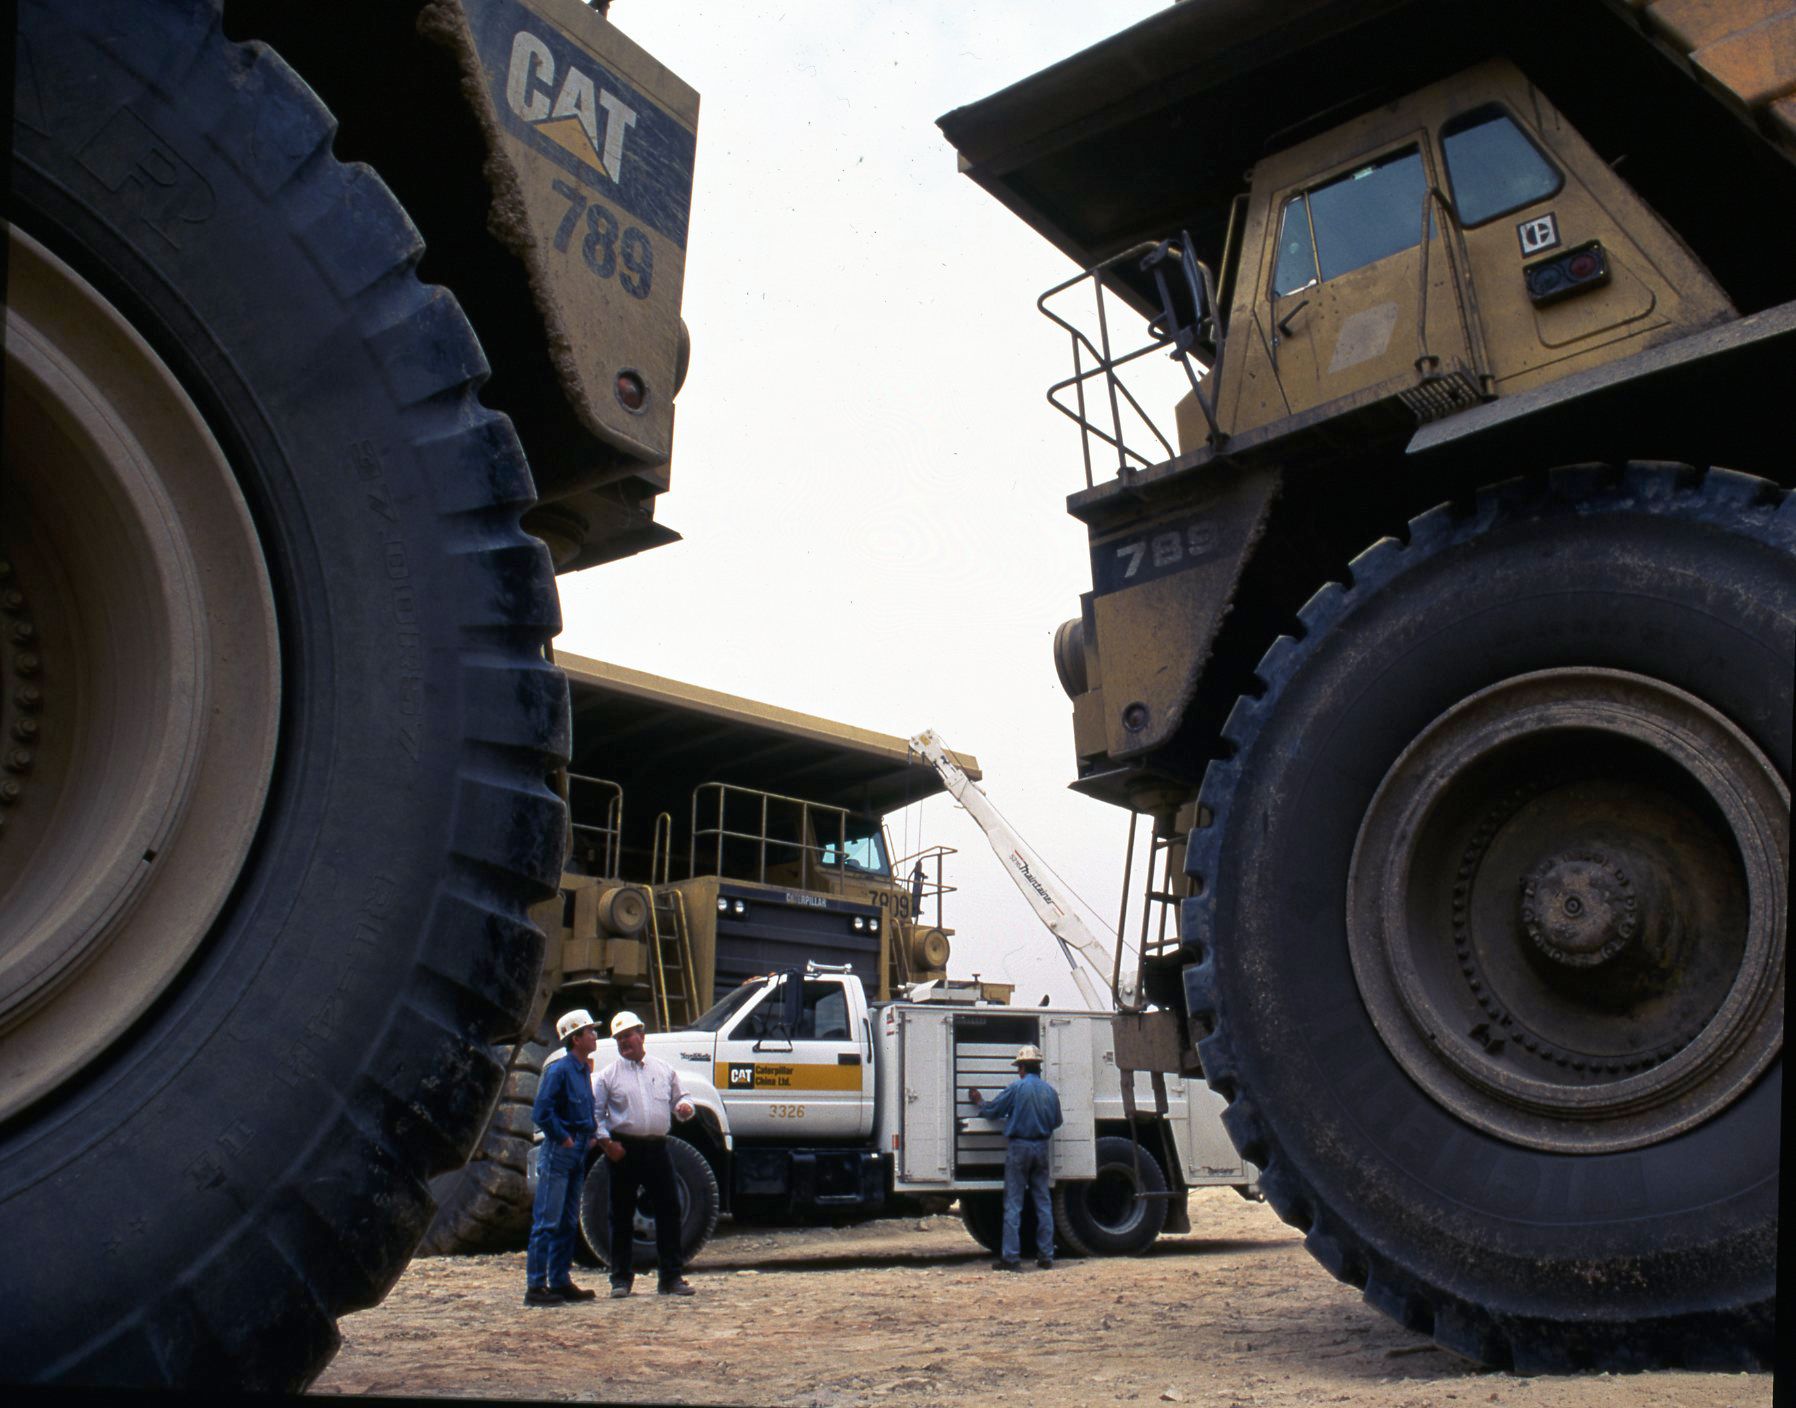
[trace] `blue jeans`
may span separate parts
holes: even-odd
[[[1037,1254],[1040,1259],[1051,1260],[1054,1254],[1054,1222],[1049,1187],[1049,1141],[1013,1138],[1008,1143],[1005,1165],[1005,1185],[1001,1255],[1003,1260],[1013,1262],[1020,1260],[1020,1227],[1026,1186],[1035,1205]]]
[[[545,1142],[539,1152],[539,1174],[533,1207],[533,1220],[527,1248],[527,1285],[534,1288],[568,1284],[586,1173],[586,1138],[581,1134],[572,1148]]]

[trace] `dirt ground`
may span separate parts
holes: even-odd
[[[647,1277],[628,1301],[606,1300],[602,1272],[575,1275],[602,1292],[598,1301],[553,1309],[525,1309],[523,1254],[415,1260],[381,1306],[342,1320],[343,1347],[312,1393],[859,1408],[863,1405],[1016,1404],[1055,1408],[1122,1402],[1191,1404],[1193,1408],[1293,1408],[1335,1404],[1358,1408],[1483,1408],[1754,1408],[1772,1403],[1772,1376],[1680,1373],[1525,1380],[1475,1367],[1394,1325],[1324,1273],[1272,1212],[1221,1188],[1192,1195],[1193,1234],[1166,1237],[1144,1258],[1065,1261],[1052,1270],[1000,1276],[953,1215],[825,1229],[722,1228],[689,1272],[696,1298],[657,1298]]]

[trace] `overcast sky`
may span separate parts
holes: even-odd
[[[1065,513],[1065,496],[1084,484],[1077,428],[1044,403],[1045,387],[1072,370],[1066,341],[1034,308],[1037,295],[1074,272],[1071,263],[963,175],[934,120],[1163,8],[1159,0],[949,0],[903,3],[842,0],[614,0],[611,20],[703,95],[683,310],[693,336],[691,371],[678,400],[672,487],[656,511],[685,541],[563,580],[564,649],[901,736],[933,725],[952,748],[978,756],[992,800],[1069,884],[1113,924],[1120,893],[1127,814],[1074,794],[1070,709],[1051,664],[1052,635],[1090,585],[1083,528]],[[958,847],[947,921],[957,931],[951,972],[1019,982],[1018,1000],[1077,1000],[1058,954],[966,815],[941,796],[891,818],[899,853],[936,841]]]

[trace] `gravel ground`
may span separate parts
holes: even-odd
[[[1192,1195],[1193,1234],[1166,1237],[1145,1257],[1063,1262],[1052,1270],[1001,1276],[953,1216],[878,1221],[837,1229],[723,1228],[688,1274],[698,1294],[688,1301],[656,1297],[646,1277],[633,1298],[540,1310],[523,1307],[523,1254],[415,1260],[381,1306],[342,1320],[343,1347],[312,1393],[860,1408],[864,1405],[1030,1404],[1034,1408],[1082,1408],[1111,1402],[1172,1403],[1204,1408],[1307,1408],[1318,1403],[1364,1408],[1482,1408],[1758,1408],[1772,1403],[1772,1376],[1685,1373],[1521,1379],[1477,1367],[1396,1326],[1326,1275],[1268,1209],[1219,1188]],[[602,1272],[585,1272],[585,1281],[604,1292]]]

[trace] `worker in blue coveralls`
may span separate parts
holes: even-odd
[[[1020,1048],[1014,1061],[1019,1078],[987,1102],[976,1087],[968,1089],[979,1116],[1003,1120],[1007,1141],[1001,1258],[992,1264],[995,1271],[1020,1272],[1020,1229],[1025,1187],[1033,1198],[1036,1216],[1037,1266],[1045,1270],[1053,1267],[1055,1236],[1049,1185],[1049,1141],[1053,1131],[1064,1122],[1055,1088],[1041,1077],[1042,1051],[1031,1043]]]
[[[596,1024],[586,1010],[576,1008],[559,1019],[556,1030],[566,1049],[566,1055],[544,1066],[531,1116],[542,1133],[532,1225],[528,1242],[526,1306],[556,1306],[595,1298],[595,1293],[575,1285],[569,1276],[589,1153],[597,1142],[591,1061],[598,1042]]]

